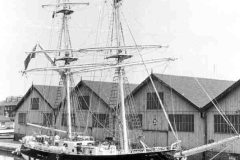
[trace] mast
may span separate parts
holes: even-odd
[[[71,43],[69,31],[68,26],[68,20],[70,15],[74,12],[71,8],[72,5],[88,5],[88,3],[69,3],[69,0],[57,0],[57,4],[47,5],[42,6],[44,7],[48,6],[52,6],[56,7],[56,12],[53,13],[53,19],[55,16],[55,14],[60,14],[61,22],[61,24],[59,32],[58,49],[61,49],[62,43],[63,43],[65,51],[64,50],[64,54],[61,58],[60,51],[59,54],[60,58],[55,59],[55,61],[62,61],[64,64],[64,66],[69,66],[71,62],[75,61],[78,59],[73,57],[72,52],[67,49],[72,48]],[[68,68],[62,71],[60,75],[61,77],[65,82],[66,91],[67,111],[67,119],[68,129],[67,134],[68,132],[68,138],[71,139],[72,137],[72,128],[71,113],[70,87],[71,87],[70,82],[71,70],[72,69]],[[62,40],[62,36],[64,37],[63,42]],[[71,56],[70,54],[71,52]]]
[[[68,70],[66,73],[66,83],[67,97],[66,96],[67,100],[67,106],[68,122],[68,138],[71,139],[72,137],[72,127],[71,116],[71,112],[70,97],[70,74]]]
[[[121,67],[117,68],[118,72],[119,86],[121,107],[120,105],[120,113],[122,125],[122,134],[119,135],[122,135],[120,142],[121,140],[121,146],[122,146],[125,153],[128,153],[129,151],[128,139],[127,130],[126,116],[124,115],[126,114],[125,109],[124,95],[123,82],[123,69],[124,68]],[[121,0],[114,0],[114,14],[115,30],[116,42],[116,46],[119,47],[120,45],[121,40],[120,37],[120,23],[119,12],[119,8],[121,4]],[[121,54],[122,52],[122,50],[117,50],[116,52],[117,64],[120,64],[124,59],[129,58],[130,58],[129,56]]]
[[[68,138],[71,139],[72,137],[72,127],[71,116],[71,112],[70,95],[70,74],[69,69],[67,69],[65,70],[66,82],[66,90],[67,96],[66,94],[67,105],[67,109],[68,125]],[[69,33],[67,22],[68,22],[68,18],[66,12],[65,13],[64,11],[62,20],[63,22],[63,27],[64,33],[63,31],[64,37],[64,45],[65,49],[69,49],[68,48],[71,43],[70,42],[70,37],[68,37]],[[69,52],[66,51],[65,53],[65,57],[69,57]],[[63,7],[63,11],[65,9],[66,11],[67,7],[65,4]],[[66,59],[65,61],[65,65],[68,65],[69,63]]]
[[[120,114],[121,113],[122,126],[123,138],[122,136],[123,140],[122,140],[123,142],[123,148],[126,154],[127,152],[128,154],[129,149],[128,142],[127,127],[126,121],[125,110],[124,96],[123,83],[123,68],[119,67],[118,71],[119,79],[120,96],[121,103],[121,105],[120,109],[121,107],[120,111],[121,110]]]

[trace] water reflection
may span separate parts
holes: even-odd
[[[11,155],[3,155],[5,156],[1,155],[0,156],[0,160],[23,160],[23,158],[10,156]]]

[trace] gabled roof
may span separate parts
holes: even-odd
[[[214,102],[218,102],[226,96],[232,92],[238,87],[240,86],[240,80],[237,81],[226,89],[220,94],[216,97],[214,98]],[[213,104],[214,103],[210,102],[204,106],[203,109],[204,110],[206,110],[213,106]]]
[[[58,86],[52,86],[38,85],[34,85],[34,86],[43,98],[49,103],[52,108],[54,107],[54,104],[57,97]]]
[[[75,88],[80,88],[82,84],[83,85],[87,87],[97,96],[107,104],[108,104],[112,88],[112,83],[114,82],[107,82],[95,81],[81,80],[76,86]],[[134,91],[132,90],[135,89],[138,85],[136,84],[129,84],[130,92]],[[125,96],[127,96],[126,93]]]
[[[153,74],[155,75],[160,79],[177,91],[179,93],[185,97],[190,101],[200,108],[204,107],[206,104],[210,102],[210,100],[207,95],[207,94],[212,98],[213,99],[234,83],[233,81],[219,80],[215,79],[199,78],[190,77],[178,76],[167,75],[159,74]],[[201,85],[205,89],[203,90],[201,87]],[[208,93],[206,94],[204,90]]]
[[[180,96],[193,105],[197,109],[199,109],[206,105],[206,104],[210,102],[210,100],[206,94],[201,87],[202,86],[206,91],[212,98],[216,97],[218,95],[235,82],[232,81],[220,80],[213,79],[199,78],[181,76],[169,75],[157,74],[155,73],[150,75],[154,78],[158,80],[171,89]],[[133,94],[137,92],[140,88],[148,82],[149,82],[149,78],[148,76],[133,92]],[[200,87],[199,82],[201,85]]]
[[[57,97],[57,94],[58,86],[54,86],[38,85],[32,85],[24,96],[19,102],[17,105],[17,108],[16,106],[15,111],[17,110],[27,97],[28,96],[29,96],[32,91],[35,90],[39,93],[41,97],[45,100],[52,109],[54,107],[54,103]]]
[[[112,82],[105,82],[95,81],[81,80],[76,86],[75,88],[80,88],[82,85],[88,87],[93,93],[94,94],[101,99],[104,103],[108,104],[111,91],[112,87]],[[27,97],[28,96],[29,96],[32,91],[32,90],[36,90],[44,100],[48,103],[51,108],[54,108],[54,104],[57,97],[58,86],[54,86],[38,85],[32,85],[22,99],[20,100],[15,109],[16,112],[17,110]],[[130,92],[138,85],[136,84],[129,84],[130,90]]]

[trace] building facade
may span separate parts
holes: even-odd
[[[190,102],[180,95],[175,91],[170,88],[164,83],[160,81],[155,77],[153,77],[154,83],[157,90],[163,103],[165,109],[169,117],[171,122],[175,122],[173,127],[176,131],[178,139],[182,141],[182,146],[185,148],[192,148],[203,144],[203,122],[200,117],[199,110]],[[134,100],[139,113],[141,113],[142,117],[142,126],[143,134],[145,137],[145,141],[148,146],[169,146],[178,140],[176,138],[173,134],[166,119],[163,111],[163,107],[158,101],[152,85],[148,78],[142,85],[134,94]],[[197,136],[197,141],[195,140]]]
[[[53,107],[55,102],[51,99],[56,99],[57,91],[58,87],[54,86],[53,86],[32,85],[24,96],[18,104],[14,111],[15,111],[15,120],[14,137],[15,141],[20,139],[26,135],[32,135],[35,133],[39,134],[40,133],[44,134],[48,134],[48,131],[39,129],[34,127],[29,126],[25,123],[31,123],[40,125],[47,126],[52,123],[52,119],[54,112],[52,105]]]
[[[213,103],[211,102],[206,105],[203,109],[203,113],[205,114],[205,122],[206,120],[205,127],[205,137],[206,137],[205,141],[206,145],[208,143],[216,142],[226,138],[230,138],[231,137],[239,134],[240,130],[240,81],[237,81],[214,99]],[[231,157],[234,159],[238,159],[240,154],[240,141],[238,140],[237,140],[230,143],[227,143],[220,146],[212,150],[213,153],[209,152],[208,153],[208,157],[212,157],[218,153],[223,152],[216,158],[221,159],[221,157]],[[230,126],[232,125],[233,127]]]
[[[85,81],[81,80],[76,86],[73,91],[71,96],[73,100],[72,101],[72,105],[71,107],[74,112],[72,115],[72,127],[74,132],[85,135],[91,135],[97,140],[103,140],[107,137],[111,137],[116,136],[113,134],[119,134],[119,132],[114,121],[113,113],[113,109],[109,105],[109,101],[110,101],[109,97],[111,96],[111,91],[113,83],[109,82],[89,81]],[[66,107],[66,103],[59,111],[57,119],[57,127],[67,131],[67,122]],[[138,85],[130,84],[130,92]]]
[[[138,122],[137,127],[132,123],[128,123],[130,140],[134,140],[133,135],[136,134],[150,147],[157,146],[169,146],[178,140],[181,140],[182,149],[189,149],[220,140],[231,136],[233,132],[223,123],[219,114],[212,105],[211,100],[215,98],[220,107],[233,123],[237,131],[240,130],[238,117],[239,111],[239,82],[210,79],[156,74],[150,74],[162,102],[162,104],[158,102],[156,93],[149,77],[144,80],[140,85],[130,85],[130,90],[134,99],[135,109],[129,107],[128,102],[126,104],[126,116],[129,121],[130,117],[129,114],[134,112],[137,116]],[[107,137],[120,137],[118,129],[119,122],[114,115],[114,109],[110,104],[111,96],[114,83],[107,82],[85,81],[81,80],[71,92],[72,102],[76,107],[72,109],[72,127],[74,132],[94,136],[96,140],[102,140]],[[54,103],[55,98],[57,94],[56,87],[49,97],[45,95],[51,92],[42,91],[44,87],[33,86],[24,97],[17,107],[15,122],[17,124],[15,128],[15,134],[21,136],[34,133],[32,132],[37,130],[23,124],[31,119],[33,124],[46,125],[46,120],[43,116],[48,114],[50,119],[52,112],[56,117],[56,125],[63,130],[67,129],[67,125],[66,105],[64,99],[56,110]],[[229,153],[234,154],[239,154],[239,148],[235,144],[225,150]],[[208,154],[200,154],[190,157],[190,159],[202,159],[212,157]],[[164,114],[167,114],[176,134],[174,135]],[[219,152],[221,147],[211,151]],[[119,106],[118,96],[115,100]],[[128,100],[128,95],[125,99]]]
[[[206,95],[205,90],[207,90],[212,97],[216,97],[234,83],[229,81],[199,78],[166,75],[156,74],[152,74],[151,76],[157,91],[158,92],[170,121],[177,135],[174,135],[164,114],[163,108],[160,103],[158,103],[157,97],[149,77],[140,84],[132,93],[135,101],[138,112],[142,117],[142,129],[146,144],[150,146],[168,146],[177,141],[177,139],[181,140],[181,146],[184,150],[200,146],[205,144],[206,138],[205,129],[206,123],[205,115],[202,111],[205,105],[210,102],[210,98]],[[205,153],[201,153],[190,157],[187,159],[203,159],[206,157]]]

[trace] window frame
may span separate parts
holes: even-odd
[[[61,126],[68,126],[68,114],[66,113],[62,113],[61,124]],[[75,126],[77,125],[76,120],[76,116],[74,112],[72,115],[71,113],[71,120],[72,124],[70,125]]]
[[[39,98],[35,97],[37,98],[31,98],[31,110],[39,110]],[[36,106],[37,106],[37,107],[36,108]]]
[[[67,126],[68,125],[67,122],[67,114],[66,113],[62,113],[61,124],[61,126]]]
[[[27,123],[26,122],[27,113],[18,113],[18,124],[22,125]],[[20,116],[21,115],[23,116]]]
[[[72,126],[77,126],[76,119],[76,115],[77,114],[73,113],[72,112],[71,117]]]
[[[214,133],[223,134],[230,134],[234,133],[234,132],[224,119],[220,114],[214,114],[214,120],[213,125],[214,129]],[[235,129],[239,132],[240,130],[240,115],[236,114],[230,114],[226,115],[226,116],[233,125]]]
[[[158,98],[156,92],[149,92],[147,93],[146,102],[146,109],[149,110],[161,110],[162,108],[162,107],[159,101],[158,102]],[[162,104],[164,101],[164,92],[158,92],[159,95],[161,100],[162,100]]]
[[[82,95],[84,96],[79,96],[78,99],[78,110],[89,110],[90,106],[90,96],[88,95]]]
[[[99,113],[94,113],[92,116],[92,127],[95,128],[109,128],[109,114]],[[97,118],[98,120],[98,121],[96,120]]]
[[[53,114],[54,113],[43,113],[43,126],[52,126]],[[48,120],[47,121],[47,119],[48,119]],[[47,122],[48,122],[48,123],[47,124]]]
[[[180,132],[194,132],[194,114],[169,114],[168,116],[174,130]],[[171,131],[170,125],[169,127],[169,131]]]
[[[142,121],[143,117],[142,119],[143,115],[141,114],[137,114],[135,115],[131,114],[127,114],[126,117],[128,129],[132,130],[137,129],[142,129],[143,125]],[[136,116],[137,120],[141,121],[140,122],[140,127],[138,127],[134,126],[134,121],[132,120],[136,118],[133,117]],[[135,123],[137,123],[136,121]]]

